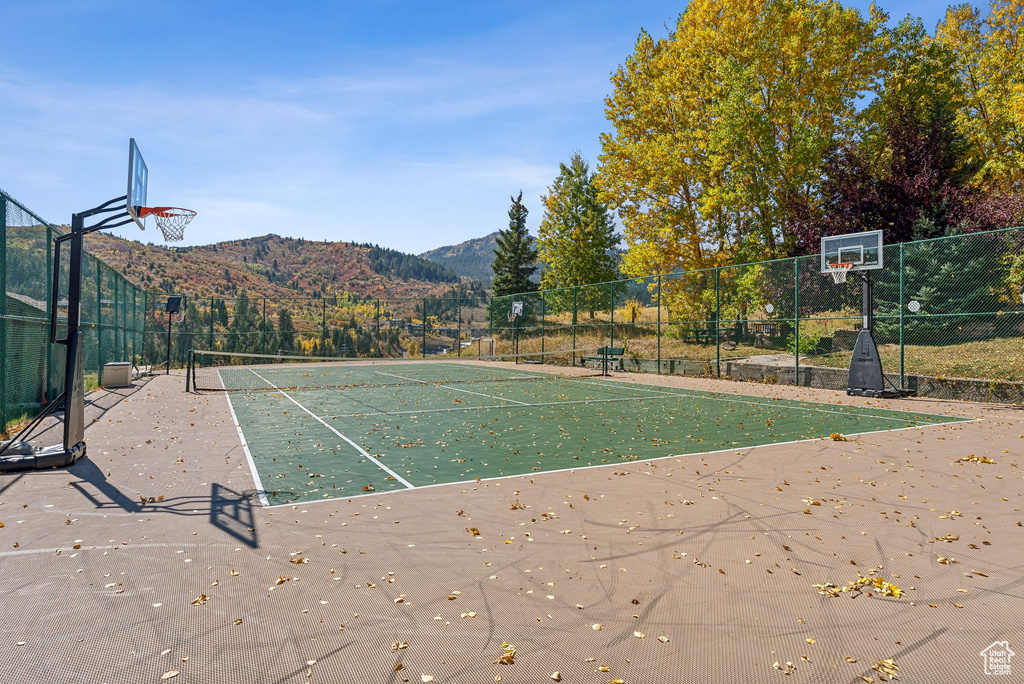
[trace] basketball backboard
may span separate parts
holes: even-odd
[[[148,169],[134,138],[130,139],[127,194],[126,196],[127,212],[139,227],[144,230],[144,217],[140,217],[139,212],[142,207],[146,206],[147,200]]]
[[[829,272],[829,266],[839,263],[852,263],[850,270],[859,271],[878,269],[883,268],[883,231],[877,230],[864,232],[822,237],[821,242],[821,260],[820,269],[823,274]]]

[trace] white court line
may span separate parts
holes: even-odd
[[[164,548],[171,548],[175,549],[192,548],[206,549],[213,548],[237,548],[237,544],[199,542],[190,543],[133,543],[129,545],[115,544],[91,546],[82,546],[77,549],[73,547],[48,547],[36,549],[28,549],[0,552],[0,558],[5,557],[28,555],[45,554],[53,555],[55,551],[85,553],[91,551],[102,551],[119,550],[130,551],[143,549]]]
[[[476,392],[451,386],[446,384],[435,382],[431,382],[390,373],[386,373],[381,371],[374,371],[374,373],[427,385],[436,385],[444,389],[452,390],[489,398],[499,401],[504,401],[526,406],[532,406],[532,404],[511,399],[498,397],[480,392]]]
[[[753,401],[729,398],[702,393],[698,390],[683,389],[682,392],[669,392],[652,389],[650,385],[617,379],[609,380],[618,386],[637,391],[647,391],[679,398],[704,399],[755,406],[767,406],[774,405],[780,408],[792,409],[848,416],[854,416],[879,419],[899,419],[889,416],[861,413],[854,411],[842,411],[781,403],[776,400],[767,398],[763,401]],[[551,373],[557,379],[593,387],[601,387],[599,383],[590,382]],[[525,371],[518,372],[533,378],[544,378],[549,374],[539,374]],[[888,409],[879,409],[896,413],[911,414],[914,412]],[[964,422],[955,418],[951,422]],[[798,401],[796,400],[781,400],[785,401]]]
[[[618,462],[549,470],[519,473],[515,474],[450,482],[444,482],[418,486],[415,490],[490,482],[520,478],[532,478],[549,474],[613,467],[620,468],[631,465],[641,465],[669,459],[678,459],[693,456],[705,456],[731,452],[743,452],[770,447],[783,446],[822,441],[830,441],[828,437],[816,437],[803,439],[746,446],[739,446],[709,451],[702,451],[633,460],[623,460]],[[342,500],[373,496],[397,494],[405,490],[392,490],[364,494],[360,494],[271,505],[267,508],[286,507],[299,507],[312,504],[335,502]],[[849,434],[848,437],[861,437],[867,435],[963,424],[982,421],[985,419],[977,418],[951,422],[933,423],[900,428],[876,430]]]
[[[392,411],[381,414],[359,413],[332,415],[324,416],[331,418],[349,418],[366,417],[380,415],[414,415],[424,413],[453,412],[460,412],[478,410],[507,409],[517,408],[511,404],[503,404],[499,405],[488,405],[461,407],[453,407],[430,409],[423,409],[399,411]],[[541,402],[530,404],[525,404],[526,407],[536,407],[559,406],[575,404],[585,404],[609,402],[655,400],[665,400],[666,396],[639,396],[550,402]]]
[[[378,467],[385,471],[408,488],[416,487],[410,483],[378,459],[373,457],[364,449],[319,417],[293,398],[286,392],[276,387],[275,385],[252,369],[248,369],[254,374],[269,385],[273,387],[302,410],[340,438],[349,444]]]
[[[252,455],[248,447],[247,442],[239,421],[233,407],[229,392],[224,392],[227,399],[229,410],[239,436],[242,447],[262,506],[267,507],[269,503],[264,486],[261,480]],[[218,370],[218,377],[223,387],[223,381],[220,377],[220,371]]]

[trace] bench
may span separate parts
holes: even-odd
[[[692,328],[684,331],[683,336],[683,341],[687,343],[704,344],[710,344],[715,341],[718,330],[715,328]]]
[[[602,369],[603,374],[608,375],[609,366],[619,365],[617,369],[621,369],[622,358],[625,352],[624,347],[601,347],[596,350],[596,355],[586,357],[586,361],[594,362],[601,365],[598,368]]]

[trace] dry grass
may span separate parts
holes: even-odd
[[[920,345],[904,345],[905,373],[941,377],[969,378],[1020,382],[1024,381],[1024,338],[997,338],[942,346]],[[808,358],[805,363],[832,367],[845,367],[849,365],[851,352],[845,351]],[[884,344],[879,346],[883,367],[889,372],[899,372],[900,349],[898,344]]]
[[[905,373],[941,377],[990,379],[994,381],[1024,381],[1024,338],[998,338],[951,345],[904,345]],[[715,344],[695,344],[664,335],[661,340],[661,356],[663,360],[682,359],[713,364],[717,356]],[[637,334],[627,328],[625,333],[616,326],[615,346],[624,345],[627,358],[658,359],[658,340],[653,334]],[[519,354],[556,354],[574,349],[572,335],[559,334],[543,337],[525,337],[520,340]],[[731,345],[723,343],[720,354],[722,360],[788,353],[785,349],[766,349],[747,344]],[[801,356],[801,364],[843,368],[849,366],[851,350],[826,354]],[[575,349],[592,351],[611,342],[606,328],[600,331],[577,332]],[[879,348],[884,368],[890,372],[899,372],[900,350],[898,344],[882,344]],[[495,344],[497,355],[512,354],[511,340],[498,338]],[[470,350],[463,350],[463,356],[476,356],[476,344]],[[831,332],[836,326],[821,324],[821,332]],[[489,354],[489,345],[485,342],[481,348],[483,355]]]

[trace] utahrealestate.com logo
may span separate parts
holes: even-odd
[[[984,670],[985,675],[1011,675],[1011,659],[1015,654],[1010,648],[1007,641],[996,641],[980,652],[985,661]]]

